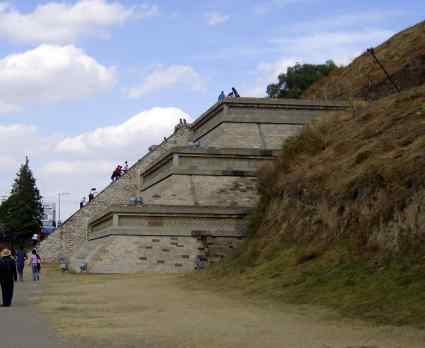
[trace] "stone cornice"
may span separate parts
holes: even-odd
[[[289,110],[293,109],[300,110],[335,111],[347,109],[349,105],[347,103],[331,101],[322,101],[299,99],[262,98],[255,98],[241,97],[239,98],[226,98],[222,101],[217,103],[212,106],[191,124],[191,129],[195,130],[207,122],[217,114],[227,107],[234,108],[283,109]]]
[[[125,205],[112,205],[109,209],[91,219],[88,224],[92,226],[105,220],[106,220],[115,214],[128,215],[166,217],[177,216],[184,217],[182,216],[191,217],[229,217],[244,216],[250,213],[253,210],[249,208],[233,207],[201,206],[187,206],[165,205],[143,205],[139,206]]]

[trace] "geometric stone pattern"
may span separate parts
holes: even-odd
[[[220,217],[220,215],[214,216],[213,214],[205,215],[198,214],[191,217],[177,216],[173,213],[168,216],[153,216],[137,214],[129,215],[118,213],[107,214],[107,218],[100,223],[94,222],[90,225],[88,236],[88,241],[106,237],[113,235],[128,236],[158,236],[191,237],[198,234],[201,230],[204,235],[216,236],[238,237],[244,235],[246,222],[243,217],[248,213],[244,212],[237,215]],[[107,228],[101,227],[108,218],[110,221],[117,220],[117,224]]]
[[[197,238],[191,237],[156,237],[114,236],[109,238],[102,248],[98,250],[96,255],[88,264],[88,271],[95,273],[130,273],[147,271],[162,272],[186,272],[195,270],[195,260],[198,255],[206,255],[202,243]]]
[[[329,112],[345,109],[347,107],[344,103],[282,99],[252,98],[238,98],[222,103],[218,103],[214,105],[196,120],[192,126],[194,141],[198,141],[202,147],[243,148],[279,149],[286,138],[294,134],[306,123],[317,117]]]
[[[78,211],[41,244],[40,251],[42,258],[47,261],[53,261],[61,255],[66,256],[71,260],[71,265],[76,271],[80,262],[87,262],[89,271],[102,273],[152,271],[176,272],[194,270],[195,259],[201,257],[210,263],[218,261],[238,247],[246,232],[247,221],[245,212],[235,210],[254,207],[257,201],[256,170],[263,164],[272,160],[276,154],[268,150],[280,150],[285,139],[297,133],[305,123],[328,112],[345,109],[347,105],[340,103],[284,99],[250,98],[226,98],[215,104],[190,125],[180,125],[170,137],[157,146],[151,147],[150,151],[131,167],[128,173],[99,193],[94,200]],[[130,196],[143,196],[146,205],[139,208],[127,206]]]
[[[208,260],[208,264],[220,261],[225,256],[237,249],[241,243],[241,239],[236,238],[216,237],[209,237],[206,239],[199,237],[157,237],[113,236],[105,239],[102,247],[98,249],[96,255],[89,260],[88,265],[88,272],[97,273],[125,273],[148,272],[189,272],[195,270],[196,264],[196,260],[198,257],[202,260]]]
[[[277,155],[277,151],[246,149],[227,149],[175,148],[156,161],[142,173],[142,187],[140,192],[146,204],[189,205],[232,206],[240,206],[251,207],[255,205],[257,200],[256,177],[257,170],[266,163],[270,163]]]
[[[215,262],[236,249],[246,232],[248,210],[240,208],[187,207],[157,206],[125,207],[114,207],[103,216],[93,219],[89,225],[88,239],[85,245],[71,261],[70,269],[78,273],[80,263],[85,261],[88,265],[88,271],[98,273],[114,273],[147,271],[182,272],[194,270],[196,258],[202,258],[205,264]]]
[[[141,192],[146,204],[190,205],[199,205],[204,206],[209,205],[213,206],[246,207],[251,207],[256,204],[258,197],[255,177],[225,176],[191,175],[171,175],[166,179]]]

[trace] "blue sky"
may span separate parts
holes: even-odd
[[[90,187],[102,188],[108,181],[112,167],[119,161],[134,161],[143,155],[147,148],[169,133],[178,119],[183,115],[190,120],[197,117],[213,103],[222,89],[228,91],[233,85],[245,96],[263,96],[267,84],[276,80],[277,74],[296,62],[319,63],[331,58],[339,64],[346,64],[367,48],[378,44],[397,32],[424,19],[425,7],[422,1],[362,1],[276,0],[252,1],[176,1],[94,0],[50,1],[20,0],[16,1],[0,1],[0,179],[0,194],[7,194],[18,166],[28,154],[43,195],[49,200],[55,200],[57,192],[66,191],[72,194],[64,198],[62,215],[67,216],[78,207],[78,202]]]

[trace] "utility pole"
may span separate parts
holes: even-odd
[[[399,87],[391,77],[383,65],[378,59],[375,54],[375,52],[373,48],[369,48],[368,50],[367,48],[367,53],[369,53],[373,58],[378,65],[384,72],[387,78],[398,92],[400,93],[401,91]]]
[[[61,196],[68,195],[70,195],[70,193],[66,192],[62,192],[58,193],[58,219],[56,224],[57,226],[55,227],[59,227],[61,224],[61,215],[60,217],[61,211]]]

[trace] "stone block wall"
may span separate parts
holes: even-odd
[[[194,132],[193,141],[199,142],[202,147],[236,148],[279,149],[286,138],[297,133],[304,124],[326,113],[347,108],[344,104],[299,100],[248,98],[225,99],[223,104],[216,104],[196,120],[192,127]]]
[[[127,174],[123,176],[116,182],[112,183],[101,192],[89,203],[84,208],[80,209],[67,220],[51,235],[44,241],[40,244],[40,256],[47,262],[53,262],[61,255],[69,257],[77,250],[86,239],[88,227],[88,222],[90,219],[104,211],[113,204],[127,204],[130,197],[138,194],[139,187],[140,173],[151,164],[170,149],[176,146],[186,146],[191,136],[191,130],[185,126],[179,129],[165,141],[158,145],[154,150],[149,152],[141,159],[132,166]]]
[[[223,207],[228,206],[252,207],[256,204],[257,200],[256,177],[228,176],[188,175],[173,175],[141,192],[146,204],[188,205],[215,206],[219,206]]]
[[[91,259],[88,263],[88,271],[92,273],[130,273],[147,271],[152,272],[189,272],[195,270],[195,260],[198,255],[205,256],[205,250],[201,241],[193,237],[182,237],[174,236],[158,237],[122,236],[114,236],[106,238],[103,242],[103,245]]]
[[[215,263],[221,261],[225,257],[231,254],[239,248],[244,239],[241,236],[240,238],[222,237],[209,236],[201,240],[204,247],[205,255],[205,260],[210,264]]]
[[[100,240],[92,241],[87,242],[95,252],[86,259],[88,266],[88,271],[92,273],[125,273],[148,272],[189,272],[195,270],[197,257],[201,260],[204,265],[212,264],[221,260],[226,256],[236,251],[244,239],[241,237],[218,237],[210,236],[206,237],[172,236],[111,236]]]
[[[244,208],[190,207],[154,206],[145,205],[131,208],[117,207],[96,218],[90,222],[88,240],[71,260],[72,270],[78,272],[79,261],[87,262],[89,272],[98,273],[127,273],[144,271],[167,272],[185,272],[194,270],[198,258],[207,263],[219,261],[223,256],[236,249],[246,232],[247,224],[246,217],[249,211]]]
[[[257,124],[222,123],[200,139],[199,142],[202,147],[218,147],[216,148],[224,147],[247,148],[252,148],[259,149],[264,148],[264,143],[262,139],[259,127]]]
[[[220,148],[224,147],[233,148],[277,149],[279,149],[284,141],[287,138],[298,133],[302,127],[302,125],[274,124],[265,124],[245,123],[243,124],[224,122],[199,139],[199,142],[202,147],[213,147]]]

